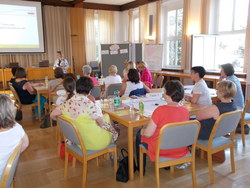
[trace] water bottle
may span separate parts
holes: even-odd
[[[45,76],[45,86],[48,87],[48,76]]]
[[[144,104],[142,99],[140,99],[139,106],[139,113],[142,114],[144,113]]]
[[[98,73],[96,73],[95,76],[96,80],[98,80]]]
[[[117,88],[114,92],[114,107],[120,107],[120,97],[119,93],[120,93],[118,89]]]

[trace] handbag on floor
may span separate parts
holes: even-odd
[[[22,119],[22,111],[19,109],[17,109],[16,112],[15,120],[17,121],[21,121]]]

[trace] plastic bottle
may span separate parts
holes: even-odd
[[[142,114],[144,113],[144,104],[142,99],[140,99],[139,106],[139,113]]]
[[[115,89],[114,94],[114,107],[120,107],[120,97],[119,93],[120,93],[118,89]]]
[[[98,73],[96,73],[95,76],[96,80],[98,80]]]
[[[48,76],[45,76],[45,86],[48,87]]]

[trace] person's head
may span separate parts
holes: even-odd
[[[92,72],[92,68],[88,65],[84,65],[82,68],[83,76],[90,76],[91,72]]]
[[[117,66],[113,65],[112,64],[109,68],[109,73],[115,73],[115,75],[118,71]]]
[[[220,99],[224,98],[225,99],[231,99],[236,95],[237,89],[235,84],[231,81],[227,80],[223,80],[223,81],[218,82],[216,87],[217,91],[217,97]]]
[[[9,97],[5,94],[0,94],[0,129],[5,128],[10,128],[14,126],[15,122],[15,117],[16,109],[13,103]]]
[[[17,78],[26,78],[27,75],[25,69],[21,67],[18,67],[16,71],[15,76]]]
[[[139,70],[139,67],[140,61],[137,61],[136,64],[136,69]]]
[[[194,80],[200,79],[204,77],[206,73],[206,69],[205,71],[204,67],[200,66],[194,66],[196,67],[192,67],[191,70],[191,79]]]
[[[221,73],[220,71],[222,77],[227,76],[225,77],[229,76],[232,76],[234,73],[235,72],[234,69],[233,65],[229,63],[221,65]]]
[[[77,80],[76,85],[76,92],[80,94],[88,95],[93,87],[93,83],[91,79],[88,77],[81,77],[81,78]]]
[[[64,78],[63,82],[63,86],[68,94],[67,100],[71,98],[74,94],[75,89],[76,87],[76,83],[74,79],[70,77],[65,77],[67,78]]]
[[[71,73],[67,73],[64,75],[64,79],[65,78],[69,77],[74,79],[76,83],[77,79],[77,76],[75,74]]]
[[[20,68],[18,67],[13,67],[11,70],[13,76],[15,76],[15,75],[17,68]]]
[[[54,71],[54,74],[55,78],[58,78],[56,79],[61,78],[63,79],[64,77],[64,73],[62,68],[60,67],[56,67]]]
[[[174,102],[179,102],[183,99],[184,95],[184,88],[180,81],[176,80],[172,80],[168,82],[167,82],[164,87],[165,89],[164,97],[167,102],[170,102],[172,100]],[[170,98],[171,100],[168,99]]]
[[[58,59],[61,59],[62,57],[62,52],[61,51],[57,51],[57,54],[56,55]]]
[[[136,84],[139,83],[140,80],[138,72],[136,69],[130,69],[128,73],[128,80],[131,82]]]
[[[135,69],[135,63],[131,61],[129,61],[128,63],[127,61],[127,65],[126,68],[128,72],[130,69]]]
[[[146,62],[141,61],[140,63],[139,61],[139,66],[138,67],[140,71],[142,71],[146,69],[147,67],[147,66]]]

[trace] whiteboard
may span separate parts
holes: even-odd
[[[161,44],[146,44],[144,48],[144,60],[148,65],[149,70],[160,70],[162,69],[162,65],[163,49],[163,45]]]

